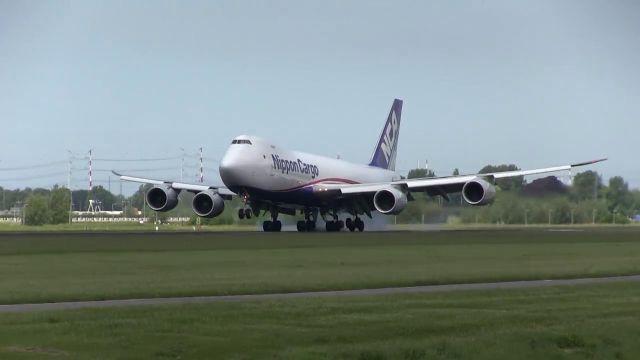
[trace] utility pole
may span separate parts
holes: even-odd
[[[524,220],[525,226],[528,226],[528,211],[529,210],[525,209],[524,214]]]
[[[67,150],[69,154],[68,171],[68,181],[67,185],[70,195],[69,212],[68,219],[70,225],[72,222],[73,200],[72,195],[71,183],[72,175],[72,165],[73,155],[71,151]]]
[[[92,176],[92,149],[90,149],[89,152],[89,162],[88,173],[89,185],[88,189],[90,193],[91,192],[93,183]]]
[[[184,167],[185,149],[181,147],[180,149],[181,151],[181,182],[184,182]]]
[[[203,165],[203,150],[201,146],[200,149],[200,177],[199,182],[202,183],[204,182],[204,177],[203,170],[204,172]]]
[[[551,225],[551,218],[552,210],[549,210],[548,213],[548,224]]]

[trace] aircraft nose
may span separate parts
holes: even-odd
[[[247,177],[249,172],[251,171],[251,166],[247,162],[245,157],[235,152],[227,152],[220,162],[219,169],[220,177],[227,187],[240,186],[246,186]]]

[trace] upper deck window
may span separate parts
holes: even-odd
[[[240,139],[236,139],[238,140],[234,140],[233,139],[232,144],[247,144],[251,145],[253,144],[249,141],[251,140]]]

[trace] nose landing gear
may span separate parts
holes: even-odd
[[[263,231],[268,232],[280,232],[282,228],[282,225],[280,221],[276,220],[272,221],[264,221],[263,224]]]
[[[269,221],[268,220],[263,222],[263,230],[266,232],[280,232],[282,228],[282,224],[278,219],[277,221],[278,213],[277,208],[273,208],[270,210],[272,219],[273,220]]]

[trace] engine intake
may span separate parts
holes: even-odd
[[[178,202],[178,191],[168,186],[154,186],[145,195],[148,206],[153,210],[163,212],[169,211],[173,209],[177,206]]]
[[[480,178],[475,179],[471,180],[464,185],[462,191],[462,195],[465,201],[471,205],[478,206],[487,205],[493,202],[496,194],[496,191],[494,186],[485,180]]]
[[[194,196],[192,203],[192,208],[196,215],[201,217],[212,218],[217,216],[221,214],[224,210],[224,200],[218,193],[211,190],[207,190],[199,193]]]
[[[374,205],[377,211],[384,214],[397,214],[401,212],[405,207],[407,203],[407,197],[405,193],[400,190],[396,188],[391,187],[389,188],[380,190],[376,192],[373,199]]]

